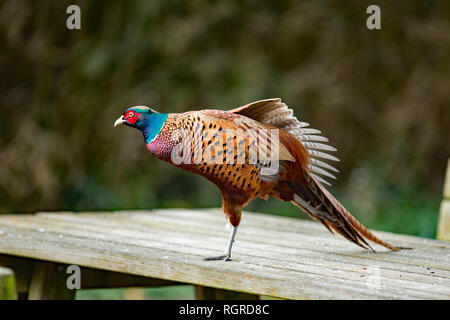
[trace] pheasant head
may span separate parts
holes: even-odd
[[[135,106],[129,108],[124,111],[123,115],[116,120],[114,124],[114,128],[118,125],[123,124],[135,128],[139,130],[143,133],[145,142],[148,144],[159,134],[166,120],[168,115],[163,113],[159,113],[153,109],[148,107],[142,106]]]

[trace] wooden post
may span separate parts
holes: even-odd
[[[25,258],[5,255],[0,254],[0,267],[8,268],[13,270],[15,279],[15,286],[17,293],[17,298],[20,300],[24,300],[28,299],[28,293],[31,276],[31,272],[33,264],[33,260]]]
[[[450,241],[450,158],[448,162],[445,180],[444,182],[444,186],[443,199],[441,203],[437,234],[437,239]]]
[[[17,295],[15,285],[15,280],[13,271],[11,269],[0,267],[0,300],[15,300],[17,299]]]
[[[449,158],[447,166],[446,175],[444,185],[444,191],[443,196],[444,194],[444,199],[446,199],[450,200],[450,158]]]
[[[28,298],[31,300],[67,300],[74,299],[76,290],[72,290],[68,289],[66,283],[68,275],[66,273],[66,269],[64,265],[48,262],[37,261],[34,263]]]

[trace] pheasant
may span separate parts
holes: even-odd
[[[367,241],[371,241],[394,251],[402,249],[391,245],[377,238],[343,207],[327,190],[324,185],[329,184],[324,178],[336,178],[331,172],[338,171],[325,161],[340,161],[326,151],[337,151],[327,144],[328,139],[320,135],[320,131],[309,127],[308,123],[298,121],[292,110],[278,98],[257,101],[229,111],[208,109],[181,113],[159,113],[150,107],[138,106],[128,108],[115,122],[114,126],[122,124],[138,129],[142,132],[147,149],[156,157],[182,169],[201,175],[218,186],[222,195],[222,208],[232,227],[227,247],[223,255],[208,257],[204,260],[230,260],[232,246],[241,218],[241,211],[252,199],[273,197],[293,203],[313,219],[323,224],[331,233],[336,232],[360,247],[374,251]]]

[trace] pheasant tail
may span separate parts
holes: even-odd
[[[350,241],[364,248],[374,251],[367,241],[368,240],[394,251],[397,251],[404,248],[392,246],[378,238],[366,228],[341,205],[330,193],[307,172],[303,172],[306,183],[290,183],[291,188],[295,194],[293,203],[298,206],[312,218],[324,224],[330,232],[336,231]]]

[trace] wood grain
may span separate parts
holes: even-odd
[[[203,256],[221,254],[226,246],[229,231],[226,227],[225,218],[220,209],[192,210],[173,210],[73,213],[41,213],[34,215],[9,215],[0,217],[0,253],[131,274],[247,293],[291,299],[450,299],[450,244],[446,242],[381,232],[374,232],[378,237],[395,245],[414,248],[397,252],[390,252],[380,247],[376,253],[368,252],[341,238],[333,235],[316,222],[245,212],[233,249],[232,262],[202,261]]]

